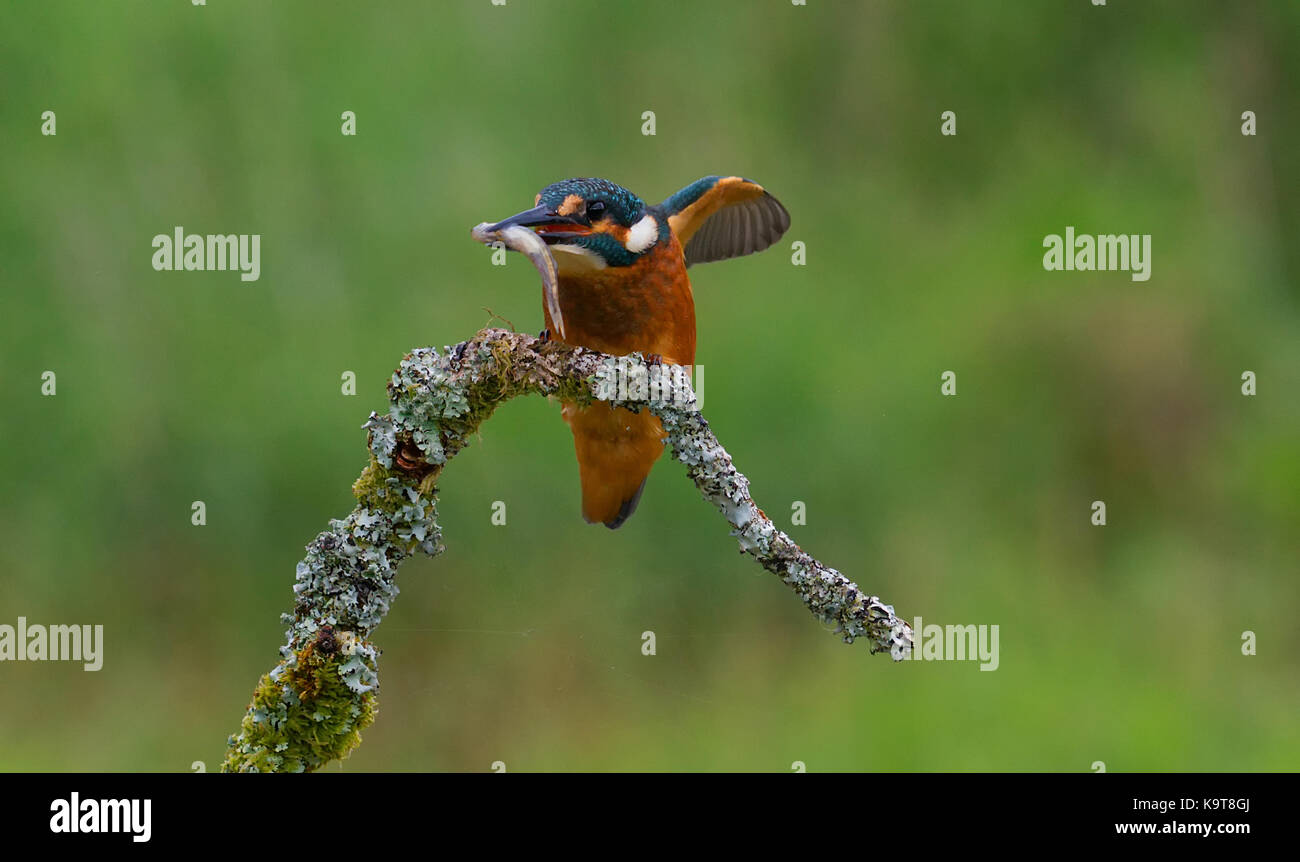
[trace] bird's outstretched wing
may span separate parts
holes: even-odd
[[[740,177],[709,176],[696,181],[668,198],[658,208],[668,216],[669,224],[683,246],[687,266],[742,256],[763,250],[778,240],[790,226],[790,216],[780,202],[757,183]]]

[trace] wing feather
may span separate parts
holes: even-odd
[[[789,214],[777,199],[756,183],[739,177],[706,177],[666,200],[662,206],[668,211],[669,223],[683,245],[686,265],[727,259],[762,251],[781,238],[790,225]]]

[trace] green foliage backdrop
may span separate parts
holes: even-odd
[[[381,714],[343,770],[393,770],[667,770],[943,770],[1227,770],[1300,769],[1300,625],[1300,265],[1298,5],[1289,2],[1003,3],[743,0],[676,4],[465,0],[439,3],[81,2],[8,3],[0,38],[0,269],[3,273],[0,622],[103,623],[104,670],[52,664],[0,664],[0,770],[187,770],[196,759],[215,767],[259,676],[273,664],[301,546],[352,505],[348,487],[365,462],[363,419],[385,405],[384,381],[408,348],[467,339],[496,312],[529,332],[541,328],[538,280],[522,258],[494,268],[468,227],[527,207],[543,184],[572,175],[606,176],[655,201],[705,173],[740,173],[762,182],[786,203],[809,264],[791,267],[788,241],[763,255],[694,269],[707,415],[768,512],[810,551],[911,615],[935,622],[1000,624],[1001,668],[985,674],[968,662],[894,664],[825,633],[779,582],[739,556],[721,521],[670,461],[657,466],[636,516],[617,533],[581,523],[572,442],[554,404],[511,402],[444,475],[440,504],[449,552],[405,567],[400,600],[380,630]],[[1084,232],[1153,234],[1153,277],[1043,271],[1041,239],[1069,224]],[[153,271],[150,240],[174,229],[262,234],[262,277]],[[939,396],[939,373],[957,371],[958,396]],[[1092,500],[1108,502],[1108,526],[1089,525]],[[58,395],[40,397],[40,373],[57,371]],[[943,110],[958,113],[958,136],[938,134]],[[207,502],[208,526],[190,526],[191,501]],[[1259,135],[1240,135],[1241,111],[1258,113]],[[38,133],[43,110],[57,111],[57,137]],[[357,112],[358,135],[339,134],[341,111]],[[1241,656],[1242,631],[1258,633],[1259,655]],[[807,503],[807,526],[788,526],[794,500]],[[357,373],[358,396],[340,395],[342,371]],[[490,524],[492,501],[507,502],[508,526]],[[644,630],[657,632],[658,655],[639,654]],[[1259,377],[1257,397],[1238,391],[1245,369]],[[641,135],[642,111],[657,112],[657,136]]]

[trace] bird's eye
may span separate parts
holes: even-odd
[[[606,206],[604,202],[600,201],[592,201],[586,205],[586,215],[589,221],[596,220],[603,216]]]

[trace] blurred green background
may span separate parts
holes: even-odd
[[[654,202],[706,173],[742,173],[772,189],[794,217],[787,239],[765,254],[693,269],[707,415],[765,508],[798,542],[912,619],[1000,625],[1000,669],[959,662],[894,664],[824,630],[780,581],[738,555],[722,521],[668,458],[657,465],[636,516],[616,533],[582,523],[572,440],[555,406],[537,398],[508,403],[445,474],[440,506],[448,552],[403,568],[400,599],[380,629],[380,716],[342,770],[640,770],[933,770],[1249,770],[1300,770],[1300,338],[1299,5],[1292,2],[989,3],[744,0],[682,4],[465,0],[439,3],[79,2],[7,3],[0,39],[0,259],[4,281],[0,622],[103,623],[104,670],[55,663],[0,665],[0,770],[188,770],[194,760],[216,769],[259,676],[275,663],[302,546],[353,505],[348,489],[365,462],[363,420],[386,405],[384,381],[409,348],[465,340],[498,313],[529,333],[542,325],[537,276],[520,256],[497,268],[467,229],[528,207],[542,185],[572,175],[608,177]],[[232,272],[154,272],[151,239],[180,225],[196,233],[261,233],[262,279],[247,284]],[[1069,224],[1081,232],[1153,234],[1153,274],[1044,272],[1042,239]],[[939,395],[942,371],[957,372],[958,396]],[[42,371],[57,371],[57,396],[40,396]],[[57,112],[57,137],[39,134],[43,110]],[[1257,112],[1259,135],[1241,136],[1242,111]],[[208,525],[190,525],[191,501],[206,501]],[[939,135],[944,110],[957,112],[958,136]],[[491,526],[492,501],[507,502],[508,526]],[[1259,655],[1241,655],[1242,631],[1258,633]],[[1258,374],[1258,396],[1240,394],[1242,371]],[[340,135],[342,111],[356,111],[358,135]],[[807,266],[791,266],[791,241],[807,243]],[[658,655],[640,655],[644,630],[657,632]],[[1089,523],[1096,499],[1109,505],[1105,528]],[[790,526],[792,501],[807,504],[807,525]],[[657,112],[657,135],[641,135],[644,110]],[[339,392],[345,370],[357,373],[356,397]]]

